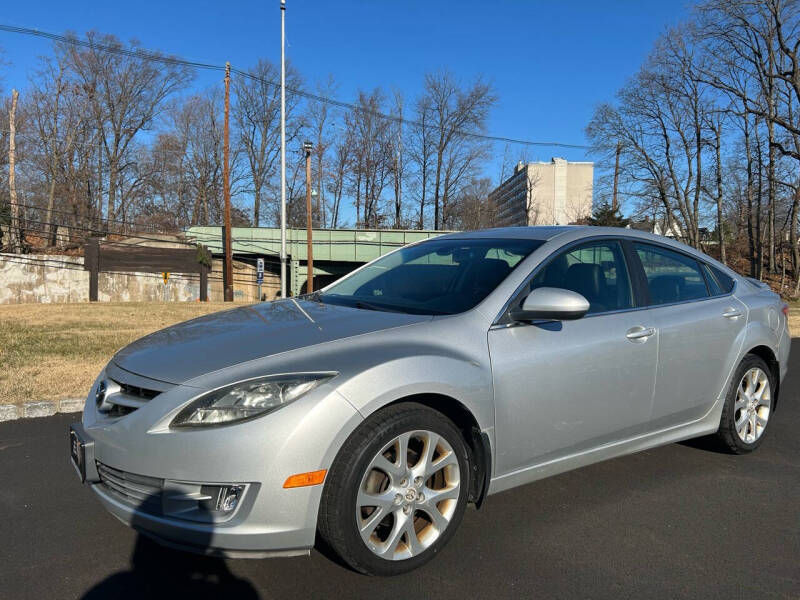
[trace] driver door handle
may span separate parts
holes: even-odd
[[[642,343],[646,342],[648,338],[652,336],[656,333],[656,329],[652,327],[637,326],[627,330],[626,337],[630,340],[634,342]]]
[[[733,308],[728,308],[721,314],[725,317],[729,319],[735,319],[743,315],[740,310]]]

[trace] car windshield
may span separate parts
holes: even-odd
[[[380,258],[359,271],[330,286],[314,297],[321,302],[369,309],[433,315],[456,314],[473,308],[500,284],[522,260],[544,242],[538,240],[516,239],[461,239],[435,239],[406,247]]]

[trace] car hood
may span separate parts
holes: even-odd
[[[429,320],[431,316],[366,310],[302,300],[288,300],[257,304],[212,314],[172,326],[141,338],[119,351],[112,360],[121,369],[141,376],[174,384],[181,384],[202,375],[252,360],[323,343]]]

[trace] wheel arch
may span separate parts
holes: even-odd
[[[753,347],[745,352],[745,356],[749,354],[755,355],[764,360],[768,367],[773,378],[774,386],[774,402],[772,408],[773,411],[777,409],[779,401],[780,373],[780,366],[774,351],[769,346],[761,344]]]

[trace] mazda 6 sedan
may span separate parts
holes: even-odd
[[[761,445],[776,408],[780,383],[786,373],[790,344],[785,303],[761,283],[742,277],[703,253],[665,238],[625,229],[587,227],[529,227],[451,234],[399,248],[311,295],[242,307],[195,319],[146,336],[118,352],[99,375],[88,396],[81,423],[71,426],[71,455],[79,474],[108,511],[140,532],[173,547],[222,556],[305,555],[319,540],[356,571],[384,576],[409,571],[432,559],[453,535],[469,503],[480,507],[486,496],[588,464],[693,437],[714,434],[727,452],[747,453]]]

